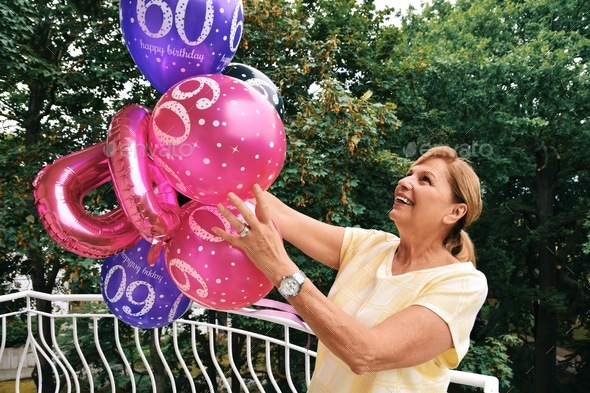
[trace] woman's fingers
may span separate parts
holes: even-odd
[[[253,188],[253,192],[255,197],[256,205],[256,216],[260,222],[265,223],[271,223],[271,212],[268,204],[266,199],[266,195],[259,185],[255,184]]]
[[[236,208],[247,224],[253,226],[257,224],[257,219],[255,213],[247,206],[245,202],[232,192],[228,193],[228,199]],[[238,227],[236,229],[240,231],[241,227]]]
[[[256,215],[246,203],[234,193],[230,192],[227,198],[235,207],[243,220],[239,218],[226,206],[222,204],[218,204],[218,209],[223,216],[238,233],[244,236],[248,230],[246,226],[251,227],[257,227],[259,223]],[[259,193],[260,195],[260,187],[258,187]],[[226,240],[228,238],[221,236]]]
[[[254,212],[247,206],[245,202],[232,192],[228,193],[228,199],[237,209],[248,225],[256,227],[260,221],[263,224],[271,222],[271,216],[266,197],[264,192],[258,184],[253,186],[253,191],[255,198],[255,203],[256,207]],[[242,227],[234,227],[239,231]],[[233,224],[232,221],[229,222]]]
[[[211,230],[214,234],[231,244],[236,246],[236,241],[240,238],[230,233],[229,233],[222,229],[218,227],[212,227]]]
[[[233,228],[234,228],[239,232],[243,230],[246,225],[247,225],[248,221],[246,219],[246,223],[244,223],[230,211],[227,207],[222,204],[218,204],[218,209],[220,212],[227,220]],[[248,211],[247,207],[246,208]]]
[[[233,228],[238,232],[237,236],[216,227],[212,229],[214,233],[226,240],[235,245],[239,241],[241,237],[247,236],[250,230],[260,230],[262,225],[272,222],[270,209],[266,201],[265,193],[257,183],[253,188],[256,204],[255,212],[253,212],[249,206],[234,193],[228,193],[228,200],[234,205],[244,221],[241,220],[226,206],[222,204],[217,205],[220,212],[228,221]]]

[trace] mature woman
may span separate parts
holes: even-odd
[[[473,245],[464,229],[478,217],[482,207],[479,179],[467,162],[460,158],[452,148],[436,146],[418,159],[395,189],[394,203],[389,215],[399,231],[400,237],[380,231],[338,227],[323,223],[295,211],[258,187],[253,187],[257,205],[255,214],[233,193],[228,196],[247,222],[246,227],[226,208],[219,206],[223,214],[241,234],[236,236],[215,228],[215,233],[242,249],[286,298],[314,331],[320,341],[316,366],[308,392],[445,392],[449,383],[448,369],[456,367],[468,350],[470,333],[476,316],[487,295],[487,283],[484,275],[476,269]],[[287,255],[280,235],[273,223],[277,225],[283,238],[317,261],[339,271],[327,298],[322,294]]]

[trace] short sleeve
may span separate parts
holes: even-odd
[[[469,262],[463,262],[465,269],[455,270],[452,276],[443,276],[434,279],[428,287],[413,303],[426,307],[438,315],[447,323],[455,347],[445,352],[438,357],[443,364],[450,368],[456,368],[467,352],[470,341],[470,333],[472,329],[477,315],[486,298],[488,289],[485,275],[479,271]]]
[[[364,254],[370,249],[373,253],[385,250],[392,246],[399,238],[392,234],[385,232],[372,229],[370,230],[359,228],[348,227],[346,228],[340,252],[340,259],[339,270],[344,269],[355,256],[360,254]]]
[[[346,228],[341,248],[340,257],[339,270],[343,269],[354,256],[355,252],[354,251],[359,241],[359,239],[363,238],[367,231],[362,229],[356,228]]]

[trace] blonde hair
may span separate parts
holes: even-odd
[[[459,156],[455,150],[447,146],[438,146],[430,149],[415,161],[414,165],[421,164],[428,160],[436,158],[442,159],[446,162],[449,175],[449,181],[453,195],[453,203],[464,203],[468,206],[465,214],[454,226],[444,241],[445,248],[460,261],[465,262],[471,261],[475,266],[475,253],[474,246],[469,236],[465,230],[468,226],[478,218],[482,210],[483,202],[482,204],[480,183],[478,177],[467,160]]]

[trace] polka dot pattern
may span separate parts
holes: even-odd
[[[228,310],[249,306],[266,296],[273,287],[271,282],[256,268],[243,251],[216,237],[210,230],[214,226],[234,231],[216,207],[205,205],[193,200],[182,207],[181,221],[176,236],[165,246],[165,257],[170,275],[182,292],[196,302],[206,307],[222,310]],[[248,204],[253,211],[255,206]]]

